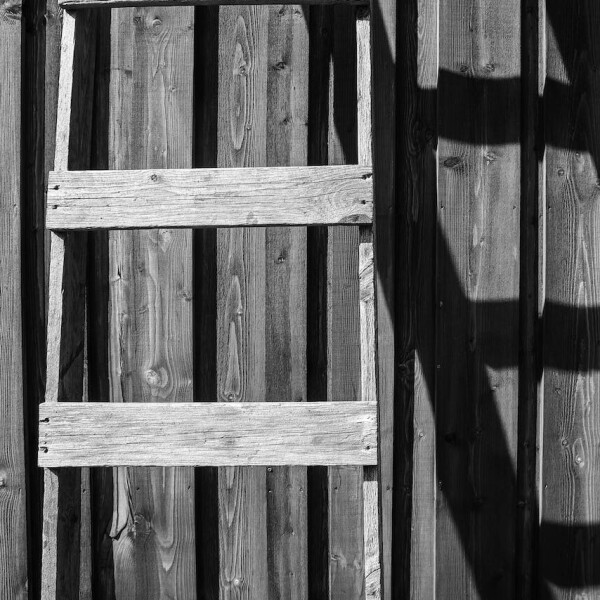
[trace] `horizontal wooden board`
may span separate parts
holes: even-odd
[[[198,227],[362,224],[372,222],[372,168],[360,166],[293,167],[261,168],[80,171],[56,171],[49,175],[47,225],[50,229],[108,229]]]
[[[83,8],[103,7],[107,8],[130,7],[153,6],[200,6],[223,5],[255,5],[259,4],[268,5],[331,5],[335,4],[342,5],[364,5],[368,4],[368,0],[222,0],[224,1],[216,0],[60,0],[59,5],[64,9],[71,10]]]
[[[229,403],[67,403],[44,403],[40,405],[39,447],[39,467],[125,466],[195,466],[368,465],[377,464],[377,446],[376,402],[283,402],[277,403],[235,402]]]

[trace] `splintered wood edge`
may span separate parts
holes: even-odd
[[[129,229],[163,227],[221,227],[246,226],[371,224],[373,216],[373,184],[371,166],[349,166],[213,169],[186,169],[107,171],[57,171],[49,173],[47,225],[52,230]]]
[[[43,467],[124,466],[239,466],[375,465],[377,460],[377,408],[375,402],[309,402],[175,403],[72,403],[60,402],[40,404],[39,443],[39,465]]]

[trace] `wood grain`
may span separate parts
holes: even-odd
[[[266,401],[307,401],[306,363],[307,313],[306,228],[268,228],[265,233],[266,265]],[[269,7],[267,97],[267,134],[266,161],[275,173],[280,173],[278,167],[287,165],[298,166],[307,164],[309,51],[308,24],[309,12],[296,5],[281,4]],[[308,600],[307,503],[307,468],[270,465],[267,471],[267,518],[269,598],[280,598],[290,600]]]
[[[543,386],[540,561],[540,582],[548,597],[562,599],[597,595],[600,578],[600,552],[596,543],[600,521],[600,504],[596,493],[600,472],[600,413],[597,400],[598,373],[598,308],[600,301],[598,274],[599,245],[598,172],[600,155],[598,141],[598,100],[600,96],[600,78],[596,67],[600,45],[594,31],[600,20],[597,4],[585,1],[576,7],[551,0],[545,4],[546,12],[542,21],[541,55],[545,58],[543,124],[546,143],[541,183],[545,223],[545,284],[543,334],[544,369],[542,382]]]
[[[327,336],[327,397],[328,401],[359,400],[361,391],[360,352],[359,229],[349,227],[331,228],[327,229],[327,280],[326,284]],[[363,598],[365,585],[363,519],[363,469],[355,467],[331,467],[329,471],[329,593],[332,600],[359,600]],[[327,91],[329,104],[327,159],[328,164],[355,163],[358,159],[357,130],[357,97],[356,14],[334,6],[332,14],[334,24],[331,68]]]
[[[149,403],[141,407],[127,403],[88,403],[83,404],[45,403],[40,410],[40,441],[39,464],[48,467],[71,466],[199,466],[349,464],[374,464],[377,450],[376,407],[374,402],[336,403],[273,402],[211,403]]]
[[[191,231],[158,230],[110,233],[110,289],[111,401],[116,402],[192,402],[192,262]],[[193,8],[140,8],[113,11],[111,64],[110,167],[116,169],[190,168],[192,151]],[[114,510],[112,528],[116,599],[130,600],[164,597],[196,599],[196,571],[194,525],[194,474],[192,469],[119,469],[114,472]]]
[[[416,600],[432,600],[435,596],[436,579],[431,575],[435,570],[436,526],[435,522],[437,489],[435,469],[436,451],[435,398],[435,315],[436,258],[435,253],[437,178],[437,106],[435,92],[438,80],[438,1],[417,0],[398,4],[398,79],[401,83],[397,90],[399,110],[397,114],[398,130],[407,133],[399,136],[396,223],[397,246],[395,304],[397,362],[398,378],[395,418],[397,424],[394,457],[396,480],[394,528],[386,540],[394,542],[393,590],[386,590],[395,597],[412,597]],[[389,584],[389,571],[386,580]]]
[[[21,163],[21,128],[22,50],[21,3],[0,6],[0,108],[4,123],[0,129],[0,166],[2,174],[0,181],[0,268],[3,275],[3,286],[0,298],[0,358],[2,365],[0,373],[0,597],[20,599],[28,598],[27,583],[28,572],[27,563],[26,490],[24,422],[23,345],[21,325],[21,175],[18,167]]]
[[[248,402],[265,400],[265,229],[248,229],[226,229],[217,231],[217,400],[221,402]],[[266,165],[266,118],[268,7],[222,7],[219,12],[219,55],[217,167],[254,167]],[[268,598],[268,585],[266,511],[266,468],[219,468],[219,494],[220,600],[243,598]]]
[[[480,0],[476,2],[440,2],[439,12],[438,157],[438,194],[436,366],[437,480],[436,594],[441,597],[513,598],[515,591],[516,476],[519,332],[520,146],[520,43],[519,2],[498,3]],[[500,313],[491,308],[499,303],[506,308]]]
[[[377,395],[376,368],[375,293],[375,279],[373,237],[372,227],[362,227],[360,234],[359,256],[360,320],[361,392],[361,401],[376,401]],[[371,31],[369,10],[357,15],[357,125],[358,163],[368,165],[372,163],[372,110],[371,85],[372,81],[371,48]],[[365,468],[363,483],[363,510],[365,578],[365,600],[379,600],[381,596],[381,582],[379,498],[379,468]]]
[[[372,218],[372,181],[370,167],[282,167],[255,169],[221,169],[69,172],[52,172],[49,177],[47,226],[52,229],[114,229],[168,227],[202,227],[368,223]]]
[[[59,3],[62,8],[69,10],[96,7],[114,8],[121,7],[143,7],[148,5],[155,6],[192,6],[233,5],[250,7],[256,4],[256,0],[149,0],[107,0],[61,0]],[[337,4],[349,6],[367,4],[367,0],[302,0],[299,4],[309,4],[326,5]],[[298,4],[297,0],[266,0],[261,2],[262,5],[293,5]]]

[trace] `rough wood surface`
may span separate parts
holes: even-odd
[[[121,7],[143,7],[148,5],[155,6],[189,6],[234,5],[250,7],[257,4],[257,0],[141,0],[61,0],[59,3],[61,7],[67,10],[96,7],[114,8]],[[301,4],[313,4],[322,5],[339,4],[349,6],[360,4],[367,4],[367,0],[302,0]],[[263,5],[293,5],[297,4],[297,0],[265,0],[260,2]]]
[[[375,343],[376,338],[375,321],[375,277],[372,227],[363,227],[360,233],[359,262],[360,311],[361,401],[376,401],[377,395]],[[357,15],[357,124],[358,160],[359,164],[368,165],[372,164],[372,133],[371,90],[372,76],[371,53],[371,31],[369,14],[367,10]],[[365,579],[365,600],[379,600],[381,596],[380,533],[378,478],[379,474],[378,468],[366,468],[364,473],[363,490],[363,508]]]
[[[0,6],[0,107],[3,121],[0,132],[0,263],[3,280],[2,293],[0,297],[0,359],[2,366],[0,370],[0,597],[22,600],[28,598],[27,581],[28,576],[27,565],[26,488],[24,422],[23,354],[21,316],[21,176],[18,166],[21,160],[21,99],[22,51],[21,3],[14,3],[9,10],[4,10],[4,5]]]
[[[223,229],[217,232],[217,400],[247,402],[265,400],[265,230],[260,228],[246,229]],[[217,167],[254,167],[266,165],[266,122],[268,7],[260,6],[222,7],[219,12],[219,72],[218,95],[219,101],[217,159]],[[268,598],[267,532],[266,527],[266,468],[235,467],[219,469],[220,600],[243,598]]]
[[[86,402],[82,404],[44,403],[40,410],[40,439],[39,462],[40,466],[196,466],[354,464],[375,464],[377,449],[376,422],[376,407],[374,402],[336,403],[275,402],[207,403],[150,403],[143,405]]]
[[[307,230],[302,227],[290,228],[268,228],[265,233],[266,259],[266,400],[307,401],[306,362],[307,315],[306,310],[306,246]],[[299,5],[281,5],[269,7],[267,98],[267,165],[271,167],[307,165],[308,78],[309,64],[308,14]],[[302,467],[270,466],[267,470],[267,517],[269,598],[292,600],[307,600],[308,593],[307,534],[307,469]]]
[[[85,296],[86,234],[68,234],[51,236],[49,286],[46,402],[67,401],[81,401],[83,397],[83,378],[85,334]],[[64,15],[61,45],[60,76],[56,127],[55,166],[60,169],[85,169],[89,167],[91,144],[90,128],[91,124],[94,70],[95,44],[95,13],[87,11],[79,14],[77,18],[69,14]],[[62,469],[54,472],[48,469],[44,471],[44,504],[41,591],[41,600],[53,600],[57,597],[69,599],[79,598],[80,586],[80,532],[81,500],[80,473],[78,469]]]
[[[115,402],[192,401],[192,262],[191,231],[159,230],[110,233],[110,254],[111,400]],[[114,11],[112,23],[110,146],[110,167],[115,169],[150,168],[190,168],[192,151],[193,8],[140,8]],[[117,469],[114,474],[114,510],[112,528],[115,575],[115,593],[117,600],[167,597],[187,600],[196,598],[196,571],[194,525],[194,474],[192,469]]]
[[[600,473],[600,407],[598,403],[600,324],[598,320],[600,300],[598,272],[600,226],[598,204],[600,74],[597,69],[600,42],[595,32],[600,22],[597,3],[582,2],[575,5],[552,0],[545,3],[546,13],[542,21],[541,56],[545,58],[544,113],[545,162],[540,183],[545,194],[545,248],[546,252],[543,345],[544,359],[543,386],[540,560],[540,580],[547,597],[561,599],[597,596],[600,579],[600,549],[597,542],[600,525],[600,504],[597,492]]]
[[[327,262],[326,299],[327,321],[327,397],[328,401],[361,400],[360,350],[359,229],[349,227],[331,228],[327,230]],[[361,600],[364,596],[365,581],[363,527],[363,469],[355,467],[331,467],[328,474],[329,530],[329,592],[331,600]],[[357,98],[356,13],[340,7],[333,7],[331,11],[334,27],[330,74],[327,88],[323,90],[329,102],[328,136],[326,161],[330,164],[354,163],[358,161],[357,129]]]
[[[201,227],[334,224],[341,223],[369,223],[372,217],[372,181],[370,167],[282,167],[255,169],[220,169],[120,171],[52,172],[49,178],[47,226],[51,229],[114,229],[168,227]]]
[[[435,519],[437,491],[435,469],[436,436],[435,413],[435,262],[437,171],[437,106],[435,92],[438,80],[438,0],[418,0],[398,3],[398,105],[398,131],[403,132],[398,138],[397,225],[395,234],[397,238],[396,340],[399,383],[397,387],[394,467],[396,480],[394,528],[390,535],[394,541],[393,590],[386,590],[395,597],[411,597],[415,600],[432,600],[435,596]]]
[[[444,2],[439,5],[438,164],[438,193],[436,366],[437,478],[436,593],[441,598],[513,598],[515,590],[516,475],[519,335],[520,147],[520,19],[520,2],[513,0],[501,3],[488,0]]]

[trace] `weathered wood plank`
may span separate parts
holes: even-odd
[[[4,280],[0,297],[0,359],[2,366],[0,373],[0,597],[23,600],[28,597],[27,582],[28,575],[27,560],[26,491],[24,421],[23,350],[21,319],[21,170],[21,138],[22,43],[21,2],[0,5],[0,107],[3,121],[0,132],[0,268]]]
[[[372,89],[374,192],[374,231],[376,282],[375,294],[376,320],[377,391],[379,411],[379,486],[382,580],[382,599],[392,600],[392,523],[394,479],[394,436],[395,418],[394,409],[397,399],[395,384],[398,377],[398,369],[395,356],[396,300],[395,296],[397,252],[396,243],[397,216],[396,201],[396,158],[397,138],[396,119],[397,115],[396,88],[398,77],[397,73],[396,50],[397,4],[395,0],[377,0],[372,4],[371,25],[373,80]],[[399,285],[406,285],[406,281],[400,280]]]
[[[111,232],[110,237],[110,292],[111,400],[117,402],[192,402],[192,255],[191,232],[161,229],[136,232]],[[111,64],[110,167],[116,169],[146,168],[161,169],[190,167],[192,155],[193,36],[194,18],[193,8],[140,8],[113,11]],[[114,472],[114,509],[112,529],[116,597],[136,600],[163,597],[194,599],[196,595],[195,525],[193,469],[119,469]]]
[[[290,228],[268,228],[265,233],[266,259],[266,401],[307,401],[306,361],[307,316],[306,309],[306,246],[307,230],[302,227]],[[266,161],[276,174],[275,168],[288,165],[299,166],[307,164],[308,78],[309,46],[307,14],[300,6],[280,4],[269,8],[267,98],[267,136]],[[270,466],[267,470],[267,517],[269,598],[280,598],[288,600],[308,600],[307,502],[307,469],[302,467]]]
[[[254,5],[298,5],[298,0],[249,0],[139,0],[60,0],[59,5],[66,10],[72,10],[95,7],[115,8],[124,7],[165,6],[196,6],[229,5],[243,6],[250,7]],[[368,0],[301,0],[299,4],[304,4],[327,5],[337,4],[349,6],[367,4]]]
[[[600,475],[600,407],[598,403],[599,369],[600,364],[598,307],[600,303],[600,282],[598,278],[598,262],[600,258],[600,214],[598,205],[600,74],[597,69],[600,41],[595,32],[600,22],[597,3],[586,1],[575,5],[552,0],[545,3],[540,53],[545,60],[543,117],[545,156],[541,178],[542,191],[541,206],[545,220],[545,282],[543,336],[544,373],[543,378],[542,452],[540,558],[540,590],[548,597],[559,599],[596,596],[600,580],[600,549],[597,544],[600,521],[600,502],[597,492]]]
[[[177,403],[150,403],[140,406],[129,403],[88,403],[44,403],[40,410],[40,440],[39,465],[51,467],[70,466],[189,466],[375,464],[377,451],[376,406],[374,402],[331,403],[279,402]]]
[[[48,316],[48,330],[46,402],[69,401],[81,401],[83,396],[83,369],[85,337],[85,306],[86,234],[70,234],[63,236],[51,235]],[[96,15],[87,10],[76,17],[65,12],[63,20],[54,166],[58,169],[85,169],[89,167],[91,144],[90,128],[91,124],[94,71]],[[79,598],[80,586],[80,532],[81,498],[80,473],[78,469],[63,469],[56,471],[45,469],[44,474],[44,504],[41,594],[42,600],[53,600],[58,597],[69,599]]]
[[[361,229],[359,252],[360,322],[361,391],[361,401],[376,401],[377,395],[376,370],[375,293],[375,278],[372,227],[365,227]],[[369,11],[365,10],[357,15],[357,116],[358,163],[365,165],[372,165],[372,98],[371,32]],[[364,473],[363,488],[363,505],[365,593],[366,600],[380,600],[381,594],[380,534],[378,475],[378,468],[366,468]]]
[[[331,401],[360,400],[361,386],[359,256],[359,229],[347,226],[327,229],[327,274],[326,287],[327,333],[327,399]],[[363,600],[365,591],[363,501],[363,469],[355,467],[331,467],[328,474],[329,530],[329,594],[331,600]],[[358,162],[357,127],[357,62],[356,13],[341,7],[332,7],[333,44],[327,93],[329,103],[328,120],[327,163],[334,165]]]
[[[387,591],[395,597],[410,597],[416,600],[433,600],[435,596],[435,535],[436,487],[435,463],[436,441],[435,410],[435,293],[436,277],[435,250],[437,175],[436,88],[438,80],[438,0],[418,0],[398,3],[398,56],[397,60],[398,102],[398,163],[396,236],[397,242],[396,260],[395,319],[398,379],[401,383],[397,386],[395,410],[396,430],[394,461],[396,488],[393,531],[387,537],[387,551],[391,537],[394,545],[393,590],[389,590],[390,573],[386,571]],[[384,509],[384,517],[389,518],[389,512]]]
[[[516,473],[518,397],[519,318],[520,168],[520,18],[521,3],[515,0],[499,3],[489,0],[468,1],[441,2],[439,8],[438,163],[438,194],[436,366],[437,477],[436,595],[445,598],[483,597],[509,599],[515,596]],[[490,308],[491,301],[507,306],[501,315]],[[501,140],[492,146],[487,140]]]
[[[52,229],[114,229],[168,227],[201,227],[334,224],[341,223],[369,223],[372,218],[372,180],[370,167],[282,167],[255,169],[221,169],[67,172],[52,172],[49,178],[47,226]]]
[[[265,394],[265,229],[223,229],[217,232],[217,401],[264,401]],[[218,167],[253,167],[266,165],[266,122],[268,7],[222,7],[219,12],[219,73],[218,96],[219,100],[217,162]],[[266,469],[237,467],[219,470],[220,600],[236,599],[240,597],[267,598],[268,590],[266,511]]]

